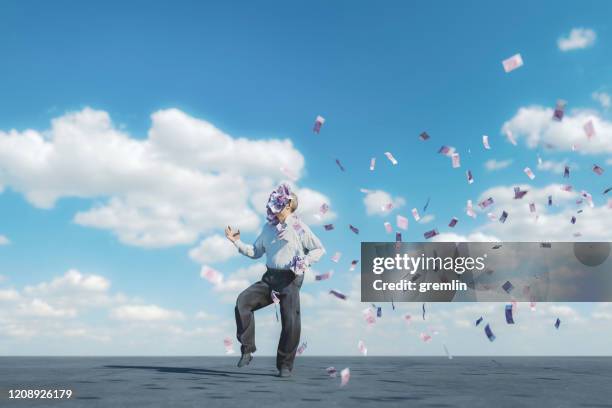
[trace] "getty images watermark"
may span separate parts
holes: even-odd
[[[597,302],[612,301],[612,263],[610,255],[610,242],[561,243],[514,242],[510,243],[481,242],[477,243],[391,243],[365,242],[361,248],[361,301],[366,302],[406,302],[493,301],[506,302],[510,300],[521,301],[582,301]]]
[[[405,253],[401,254],[397,253],[394,257],[377,257],[372,260],[372,272],[377,275],[381,275],[386,271],[405,271],[412,277],[419,271],[453,272],[460,275],[468,271],[484,271],[486,266],[484,262],[487,256],[486,254],[480,257],[455,257],[427,256],[423,253],[419,256],[415,257]],[[375,279],[372,285],[373,289],[378,291],[391,290],[412,291],[417,290],[423,294],[430,290],[442,291],[453,290],[468,290],[467,284],[455,278],[450,282],[416,282],[409,279],[402,279],[398,282],[386,282],[381,279]]]

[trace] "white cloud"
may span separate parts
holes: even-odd
[[[331,221],[336,218],[336,213],[331,209],[326,213],[322,215],[320,213],[320,208],[322,204],[326,203],[330,206],[330,199],[323,194],[314,190],[306,188],[302,188],[295,191],[298,197],[298,207],[297,214],[305,223],[313,225],[320,225]]]
[[[77,270],[71,269],[62,276],[53,279],[49,282],[43,282],[36,285],[32,285],[26,286],[23,290],[24,296],[43,298],[58,307],[84,309],[111,305],[121,303],[127,299],[121,294],[110,295],[109,291],[111,284],[106,278],[98,275],[93,275],[83,274]]]
[[[229,298],[234,298],[236,294],[247,288],[253,281],[243,278],[229,278],[222,281],[214,286],[215,291],[220,292],[224,292],[229,293]]]
[[[20,291],[13,289],[0,289],[0,300],[3,304],[0,308],[0,343],[7,341],[14,341],[18,350],[22,350],[25,345],[21,340],[38,341],[42,350],[47,350],[50,339],[60,340],[65,347],[64,353],[69,353],[84,342],[73,344],[65,343],[71,338],[79,337],[99,341],[109,341],[112,331],[101,321],[90,327],[83,326],[83,322],[91,316],[88,312],[92,312],[94,317],[97,310],[120,305],[126,301],[122,294],[109,294],[110,282],[102,276],[83,274],[75,270],[69,270],[63,275],[49,281],[27,286]]]
[[[212,320],[216,319],[216,316],[210,314],[205,311],[198,311],[195,316],[195,319],[200,320]]]
[[[432,222],[434,219],[435,221],[435,215],[431,214],[427,214],[423,216],[422,216],[418,223],[425,224]]]
[[[111,337],[107,335],[97,335],[93,333],[90,328],[78,327],[80,328],[67,328],[61,332],[62,336],[69,338],[82,338],[94,340],[96,341],[107,342],[111,341]]]
[[[216,270],[221,274],[222,278],[219,282],[215,283],[208,282],[215,292],[219,294],[222,301],[226,303],[235,303],[236,299],[240,292],[241,292],[255,282],[260,280],[266,270],[266,265],[262,262],[257,262],[245,267],[240,268],[230,273],[226,274],[220,270]],[[205,280],[204,271],[208,268],[205,264],[201,269],[200,276]],[[310,271],[306,274],[309,276],[314,272]]]
[[[559,162],[548,160],[543,160],[537,165],[537,169],[541,171],[548,171],[557,174],[563,174],[566,165],[570,167],[570,172],[579,169],[579,167],[577,164],[571,163],[566,159]]]
[[[147,139],[135,138],[115,126],[107,112],[87,108],[54,119],[48,131],[40,132],[33,130],[0,132],[0,185],[8,186],[23,194],[28,202],[39,208],[52,208],[58,199],[65,197],[92,198],[96,203],[92,208],[77,213],[73,219],[78,225],[110,230],[124,243],[144,247],[161,247],[192,243],[202,234],[206,235],[238,220],[243,231],[255,231],[260,223],[257,212],[250,206],[249,199],[265,186],[266,193],[285,177],[279,168],[283,167],[299,177],[304,170],[304,158],[289,139],[252,140],[231,137],[207,122],[190,116],[176,109],[154,112]],[[312,190],[303,189],[307,208],[310,197],[328,199]]]
[[[442,233],[434,237],[431,241],[438,242],[498,242],[499,240],[497,237],[490,235],[485,234],[481,232],[474,232],[467,235],[463,235],[454,233]]]
[[[513,160],[512,159],[502,160],[490,159],[486,161],[484,165],[487,170],[492,171],[500,170],[508,167],[512,164]]]
[[[366,194],[363,200],[366,208],[366,213],[369,215],[379,215],[381,216],[386,215],[390,212],[385,209],[386,205],[390,203],[393,204],[393,210],[402,207],[405,203],[405,199],[401,197],[393,197],[388,193],[384,191],[380,190],[374,190],[376,191],[371,191]]]
[[[612,303],[599,303],[595,308],[592,314],[592,317],[597,320],[612,320]]]
[[[609,354],[608,343],[599,340],[610,338],[610,325],[596,323],[612,320],[612,304],[595,304],[592,314],[573,304],[538,303],[533,313],[525,303],[518,303],[514,316],[517,325],[507,325],[504,318],[504,303],[426,303],[426,320],[421,319],[421,304],[396,302],[393,310],[388,302],[379,304],[383,309],[382,317],[371,328],[364,322],[362,312],[370,304],[360,302],[360,275],[342,275],[341,271],[332,281],[320,282],[301,288],[301,302],[303,309],[302,338],[308,341],[307,355],[358,355],[356,344],[358,339],[364,340],[371,355],[404,355],[408,346],[413,355],[444,355],[442,343],[455,355],[561,355],[568,342],[582,342],[581,354]],[[86,325],[83,316],[72,316],[69,311],[55,306],[50,299],[42,299],[33,309],[38,309],[38,316],[27,316],[15,313],[4,306],[0,309],[0,345],[9,353],[46,354],[147,355],[224,354],[222,337],[234,335],[233,308],[224,306],[221,317],[204,309],[195,314],[195,319],[185,319],[182,312],[152,305],[132,303],[110,307],[109,319]],[[269,307],[256,313],[258,352],[264,355],[274,355],[281,326],[275,319],[274,307]],[[498,339],[490,344],[480,327],[474,328],[474,321],[481,315],[492,328]],[[330,287],[338,288],[349,296],[345,301],[329,296]],[[420,332],[430,333],[433,337],[427,344],[419,339]],[[558,316],[561,320],[561,328],[558,332],[553,325]],[[244,269],[240,274],[251,277],[255,272]],[[403,317],[406,313],[413,317],[408,325]],[[335,332],[334,342],[328,342],[329,332]],[[562,342],[548,340],[562,335]],[[591,336],[584,337],[584,330],[590,330]]]
[[[222,281],[217,284],[213,285],[214,291],[221,294],[221,300],[226,303],[234,303],[239,293],[241,292],[253,283],[261,279],[266,270],[266,266],[265,263],[258,262],[246,267],[239,268],[235,272],[231,273],[227,276],[224,276]]]
[[[578,312],[570,306],[566,305],[551,304],[547,306],[551,314],[552,315],[558,317],[569,319],[575,319],[579,318]]]
[[[0,235],[0,246],[4,245],[8,245],[10,242],[10,241],[6,236],[2,235]]]
[[[584,204],[578,208],[575,203],[579,197],[579,193],[562,191],[560,184],[551,184],[540,188],[527,185],[520,185],[521,190],[529,191],[523,199],[514,200],[513,186],[497,186],[484,191],[480,196],[479,201],[492,196],[496,203],[491,207],[487,208],[484,212],[491,212],[495,215],[496,221],[489,221],[476,231],[496,236],[503,241],[529,241],[533,242],[544,241],[612,241],[612,209],[608,208],[604,202],[600,205],[595,201],[593,209]],[[503,211],[507,211],[509,215],[505,223],[501,223],[496,220]],[[531,202],[535,203],[538,219],[530,211],[529,206]],[[553,206],[549,207],[546,203],[550,194],[553,198]],[[576,215],[577,221],[575,225],[570,223],[571,217]],[[575,237],[573,233],[582,233],[581,237]],[[582,209],[583,213],[577,214],[577,209]]]
[[[171,333],[172,340],[167,344],[171,347],[176,337],[186,338],[212,332],[214,328],[208,329],[191,329],[176,326],[177,322],[185,323],[184,314],[179,311],[166,309],[156,305],[144,304],[137,298],[128,300],[124,295],[109,293],[110,281],[102,276],[83,274],[75,270],[70,271],[47,282],[43,282],[25,287],[20,291],[13,289],[0,289],[0,344],[4,347],[13,341],[17,350],[25,350],[26,344],[20,340],[36,340],[40,347],[36,350],[51,350],[48,345],[58,341],[63,345],[62,354],[81,351],[87,349],[79,339],[85,338],[97,342],[87,353],[100,354],[96,347],[101,342],[117,348],[113,349],[123,354],[121,347],[130,347],[130,344],[146,342],[162,332],[165,339]],[[121,346],[117,346],[121,338],[131,339]],[[216,319],[214,315],[208,314],[208,320]],[[138,353],[138,349],[131,351]]]
[[[0,302],[4,303],[0,310],[0,333],[5,333],[13,337],[30,337],[43,334],[54,336],[59,335],[65,329],[69,328],[70,322],[83,315],[85,311],[95,308],[115,306],[124,303],[125,299],[121,294],[111,295],[107,292],[111,283],[106,279],[97,275],[85,275],[75,270],[69,270],[67,273],[48,282],[42,282],[36,285],[26,286],[20,291],[13,289],[0,289]]]
[[[247,267],[239,268],[237,271],[230,275],[229,279],[236,279],[259,280],[266,271],[266,267],[265,263],[260,262],[252,264]]]
[[[63,309],[57,308],[40,299],[34,299],[29,302],[20,304],[19,307],[18,313],[24,315],[29,316],[49,318],[55,318],[74,317],[78,314],[75,309]]]
[[[8,323],[3,326],[4,333],[9,336],[22,339],[29,339],[35,336],[37,333],[36,329],[29,327],[24,326],[18,323]]]
[[[602,108],[607,109],[610,107],[611,103],[611,99],[610,95],[605,92],[593,92],[592,94],[592,98],[598,102],[599,102],[602,107]]]
[[[113,309],[111,312],[111,317],[118,320],[131,321],[141,321],[148,322],[157,321],[180,320],[184,319],[184,315],[180,312],[171,310],[168,310],[156,305],[124,305]]]
[[[567,37],[560,37],[557,42],[558,48],[563,52],[591,47],[594,43],[596,39],[596,33],[592,29],[580,28],[573,28]]]
[[[189,253],[190,258],[201,264],[223,262],[235,256],[237,256],[238,252],[235,246],[224,236],[216,234],[203,239],[198,246],[190,250]]]
[[[227,295],[226,298],[230,298],[246,288],[251,284],[250,279],[245,276],[248,269],[239,270],[239,274],[234,274],[226,277],[222,272],[217,270],[221,277],[218,281],[211,283],[215,291],[223,293]],[[206,279],[205,272],[209,267],[204,264],[201,269],[200,275],[202,279]],[[259,264],[256,264],[255,268],[259,268]]]
[[[33,295],[47,294],[62,291],[70,291],[103,292],[109,289],[110,283],[107,279],[101,276],[93,275],[83,275],[77,270],[71,269],[62,276],[54,279],[49,283],[44,282],[35,286],[27,286],[25,289],[25,293]]]
[[[19,300],[20,296],[19,292],[13,289],[0,289],[0,301],[14,301]]]
[[[532,106],[528,107],[521,107],[513,117],[503,125],[502,132],[511,131],[517,140],[524,137],[528,148],[534,148],[544,144],[550,144],[558,151],[562,150],[571,151],[574,144],[578,147],[578,153],[585,154],[593,154],[612,153],[612,123],[602,118],[597,112],[584,110],[576,110],[566,114],[561,122],[552,119],[553,112],[551,108],[539,106]],[[589,141],[583,127],[590,119],[593,123],[596,133]]]
[[[85,275],[73,269],[68,271],[62,276],[53,279],[49,282],[42,282],[36,285],[25,286],[21,292],[14,289],[6,289],[0,290],[0,300],[13,302],[23,312],[30,315],[69,316],[76,315],[77,309],[82,309],[120,303],[124,300],[124,296],[119,294],[114,296],[109,296],[110,281],[98,275]],[[70,312],[54,312],[54,310],[62,310]],[[4,311],[9,313],[9,309]]]
[[[280,140],[272,139],[255,141],[244,138],[234,138],[224,133],[208,122],[194,118],[176,109],[169,109],[156,112],[152,115],[153,125],[149,132],[149,140],[156,148],[158,153],[182,166],[207,171],[213,171],[239,175],[277,177],[281,176],[280,167],[288,168],[296,177],[301,174],[304,164],[304,158],[293,146],[289,139]]]

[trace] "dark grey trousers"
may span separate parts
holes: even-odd
[[[254,311],[272,304],[271,290],[279,292],[278,297],[280,301],[280,309],[282,328],[280,339],[278,344],[276,365],[278,369],[285,368],[292,369],[300,338],[301,327],[299,291],[303,281],[303,275],[296,276],[291,270],[276,270],[268,269],[261,279],[246,289],[238,296],[235,309],[235,313],[237,329],[237,338],[241,345],[241,353],[256,352],[255,339],[255,326]]]

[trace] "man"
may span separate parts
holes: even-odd
[[[225,231],[226,236],[238,249],[241,254],[254,259],[260,258],[265,252],[267,269],[261,280],[248,287],[238,296],[235,309],[237,329],[237,338],[241,344],[241,357],[237,367],[242,367],[249,364],[255,351],[255,330],[254,311],[279,301],[282,325],[282,329],[277,351],[276,364],[280,377],[290,377],[300,337],[301,326],[299,292],[307,268],[322,257],[325,251],[320,241],[312,232],[294,213],[298,207],[298,197],[290,191],[290,187],[282,183],[270,196],[267,206],[267,223],[253,245],[244,244],[240,239],[240,230],[234,231],[228,226]]]

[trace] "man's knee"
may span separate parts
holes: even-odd
[[[236,310],[240,312],[250,309],[248,307],[249,302],[248,297],[245,290],[238,295],[236,302]]]

